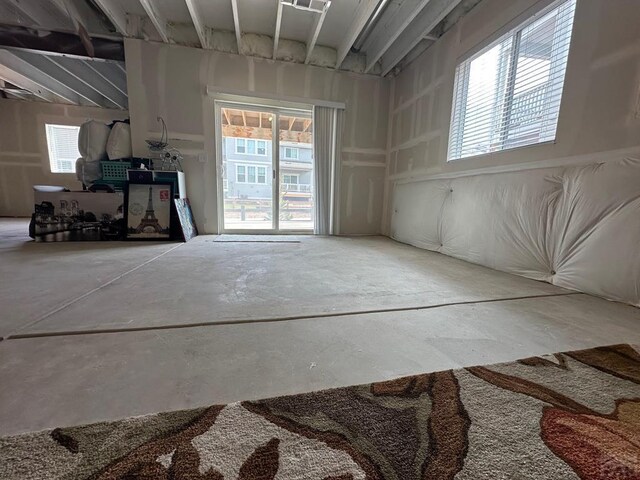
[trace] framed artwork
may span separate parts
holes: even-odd
[[[190,205],[188,198],[177,198],[179,199],[174,199],[177,215],[182,235],[182,240],[186,242],[198,235],[197,228],[194,221]]]
[[[168,183],[154,183],[150,184],[128,183],[125,198],[126,239],[155,240],[169,240],[171,236],[171,211],[173,200],[173,185]]]

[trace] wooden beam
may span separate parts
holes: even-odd
[[[206,34],[206,31],[196,5],[196,0],[185,0],[190,15],[195,29],[201,44],[201,48],[208,49],[209,47]]]
[[[223,136],[228,137],[251,138],[273,141],[271,128],[248,127],[222,124],[222,128]],[[312,136],[311,132],[302,132],[283,130],[280,133],[280,140],[282,141],[298,143],[312,143]]]
[[[226,119],[228,125],[231,125],[231,121],[230,121],[228,112],[226,108],[223,108],[222,110],[223,114]]]
[[[231,0],[234,24],[234,29],[236,38],[238,53],[242,55],[242,43],[240,26],[238,9],[237,0]]]
[[[343,40],[337,49],[336,69],[340,67],[356,40],[376,10],[380,0],[362,0],[359,6],[354,19],[343,38]]]
[[[247,127],[246,116],[245,111],[243,110],[241,111],[243,122],[243,126],[246,127]]]
[[[160,12],[158,7],[157,0],[139,0],[146,13],[149,17],[159,34],[164,43],[169,43],[169,38],[167,28],[167,22],[165,17]]]
[[[283,5],[281,1],[277,0],[278,5],[277,10],[276,24],[274,37],[273,44],[273,54],[272,59],[276,59],[280,33],[282,16]]]
[[[312,124],[312,120],[306,120],[303,122],[304,124],[303,132],[307,132],[307,131],[311,125]]]
[[[288,125],[288,130],[291,131],[294,123],[295,123],[296,119],[295,117],[291,117],[291,118]]]
[[[307,42],[307,49],[305,61],[304,63],[307,64],[310,62],[312,52],[314,48],[328,10],[330,3],[325,3],[322,12],[317,16],[312,29],[310,30],[309,35]]]

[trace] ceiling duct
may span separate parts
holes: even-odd
[[[280,0],[281,4],[286,6],[290,6],[300,10],[308,11],[316,13],[323,13],[328,9],[331,4],[331,0]]]

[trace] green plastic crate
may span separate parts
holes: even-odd
[[[101,161],[102,178],[100,183],[112,185],[115,188],[122,189],[126,183],[127,179],[127,172],[131,167],[131,161]]]

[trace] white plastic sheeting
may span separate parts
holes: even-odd
[[[393,190],[392,203],[391,236],[396,240],[499,270],[619,301],[640,307],[640,159],[626,158],[621,160],[576,167],[540,169],[397,184]]]

